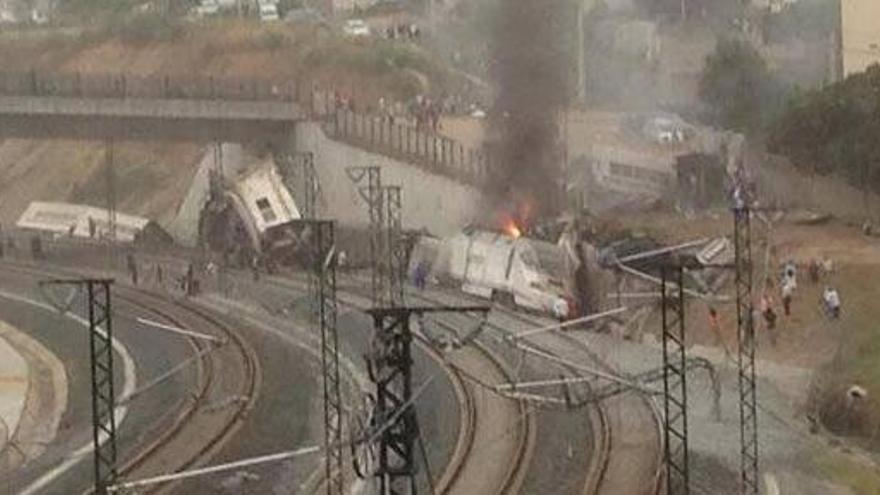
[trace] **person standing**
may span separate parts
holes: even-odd
[[[797,287],[797,271],[795,262],[792,259],[786,262],[783,270],[783,274],[782,281],[783,285],[791,285],[792,290]]]
[[[820,266],[819,262],[816,258],[812,258],[809,263],[808,268],[809,278],[811,283],[815,284],[819,282],[820,274]]]
[[[766,327],[772,344],[776,345],[776,335],[775,333],[777,316],[772,306],[772,300],[768,294],[764,293],[761,299],[761,313],[765,321]]]
[[[794,285],[788,281],[783,283],[781,290],[781,295],[784,311],[785,316],[787,317],[791,315],[791,305],[794,289]]]
[[[827,286],[823,294],[823,300],[826,312],[832,319],[839,319],[841,311],[841,304],[840,297],[836,289],[830,286]]]
[[[129,252],[126,257],[126,261],[128,270],[130,275],[132,284],[136,286],[138,285],[138,269],[136,261],[133,253]]]

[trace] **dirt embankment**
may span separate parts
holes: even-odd
[[[235,20],[219,20],[211,23],[174,25],[167,29],[125,31],[124,26],[112,29],[8,32],[0,33],[0,59],[6,72],[35,70],[72,73],[123,73],[177,77],[210,76],[229,78],[305,78],[323,87],[339,87],[366,107],[380,98],[405,100],[419,93],[440,93],[460,83],[434,56],[412,43],[375,40],[356,42],[342,38],[335,28],[278,23],[271,25]],[[104,143],[69,141],[35,141],[12,139],[0,141],[0,223],[14,222],[31,200],[71,201],[101,206],[105,204]],[[148,143],[122,142],[113,146],[119,211],[147,216],[165,223],[172,218],[188,186],[207,143]]]

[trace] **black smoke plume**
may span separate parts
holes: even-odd
[[[576,24],[574,2],[570,0],[501,0],[493,36],[490,73],[497,92],[490,123],[491,149],[491,210],[497,215],[512,215],[525,224],[529,219],[551,216],[558,212],[562,205],[561,183],[563,157],[560,136],[561,113],[569,99],[570,82],[574,60],[571,54],[572,34]]]

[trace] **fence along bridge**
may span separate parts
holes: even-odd
[[[293,124],[309,117],[301,108],[298,92],[304,89],[295,82],[283,81],[158,76],[49,74],[31,71],[15,73],[0,72],[0,137],[93,139],[98,140],[168,140],[237,142],[284,139]]]

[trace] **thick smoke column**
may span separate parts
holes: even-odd
[[[572,72],[572,61],[568,45],[576,11],[571,0],[500,0],[500,11],[494,31],[490,72],[497,92],[491,124],[493,142],[491,191],[494,212],[513,214],[523,219],[552,215],[558,211],[562,203],[559,184],[562,172],[562,155],[560,151],[560,112],[568,101],[570,76]]]

